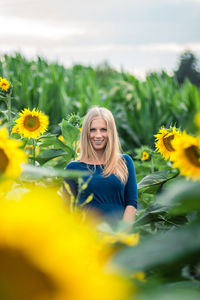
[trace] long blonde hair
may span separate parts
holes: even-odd
[[[95,119],[101,118],[105,120],[107,124],[108,140],[104,153],[104,166],[103,175],[108,176],[114,174],[120,179],[122,183],[126,183],[128,176],[128,170],[125,162],[121,154],[121,147],[118,135],[114,118],[111,112],[107,109],[103,107],[99,107],[95,106],[89,110],[84,119],[82,127],[80,142],[80,155],[79,159],[86,162],[90,160],[94,161],[98,161],[96,153],[92,146],[89,136],[91,122]]]

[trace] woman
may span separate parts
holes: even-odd
[[[91,202],[85,205],[89,210],[94,210],[108,220],[109,219],[114,217],[118,219],[121,218],[127,222],[133,221],[137,210],[137,188],[135,170],[131,156],[120,154],[120,144],[113,115],[108,109],[100,107],[93,107],[88,112],[84,119],[81,133],[80,144],[80,148],[81,150],[79,160],[71,162],[67,165],[66,170],[72,170],[89,171],[91,175],[83,177],[84,182],[88,182],[87,188],[83,190],[79,198],[79,202],[82,203],[93,193],[93,198]],[[75,196],[77,195],[77,185],[75,181],[67,179],[66,180]]]

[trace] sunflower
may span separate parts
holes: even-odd
[[[17,177],[21,172],[21,163],[25,163],[26,161],[26,156],[23,150],[19,149],[20,145],[21,147],[21,142],[13,139],[8,138],[8,132],[6,128],[2,128],[1,130],[0,128],[0,175],[3,175],[7,177]]]
[[[159,130],[158,134],[155,135],[156,139],[155,143],[156,151],[160,153],[161,153],[165,160],[172,159],[175,150],[173,146],[173,142],[179,137],[181,136],[180,130],[178,130],[174,127],[170,129],[166,129],[163,127]]]
[[[177,168],[180,170],[180,174],[189,178],[196,180],[200,179],[200,138],[198,138],[188,135],[185,131],[180,138],[174,141],[174,146],[175,150],[173,158],[174,162],[172,167]]]
[[[0,78],[0,89],[2,89],[4,91],[8,91],[8,90],[10,87],[10,82],[4,78]]]
[[[106,273],[98,258],[99,254],[98,245],[100,242],[97,236],[89,224],[80,224],[79,219],[73,215],[67,214],[62,205],[62,200],[55,187],[48,187],[36,186],[30,187],[26,184],[27,190],[23,192],[19,201],[15,201],[15,197],[0,201],[0,208],[0,295],[7,299],[20,300],[26,299],[37,300],[45,299],[60,300],[80,300],[84,299],[91,300],[122,300],[130,298],[129,284],[124,279],[110,271]]]
[[[38,137],[46,131],[48,126],[49,122],[48,116],[39,111],[36,111],[35,108],[31,111],[29,109],[25,109],[20,113],[19,114],[20,117],[16,120],[16,125],[13,127],[18,126],[16,128],[19,134],[29,138],[36,138]]]
[[[141,160],[144,161],[149,159],[149,153],[145,151],[143,151],[142,154]]]

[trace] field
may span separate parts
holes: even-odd
[[[187,80],[180,86],[174,77],[164,72],[148,74],[143,82],[129,73],[116,71],[106,64],[93,68],[80,65],[75,65],[68,69],[56,63],[49,63],[40,57],[35,61],[29,61],[17,53],[15,56],[4,55],[0,61],[0,227],[0,295],[0,299],[40,299],[143,300],[189,300],[198,300],[200,295],[200,100],[200,90]],[[79,177],[79,190],[82,191],[81,172],[71,172],[63,170],[69,161],[78,158],[80,130],[83,118],[89,108],[94,105],[103,106],[111,110],[115,118],[123,151],[131,156],[135,166],[138,185],[138,211],[134,224],[126,224],[121,221],[114,225],[97,222],[96,218],[87,218],[77,206],[77,200],[68,191],[68,204],[63,206],[62,193],[63,177]]]

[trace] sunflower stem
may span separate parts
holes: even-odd
[[[153,154],[151,157],[151,173],[154,173],[154,167]]]
[[[33,164],[35,167],[36,153],[35,149],[36,147],[36,141],[33,137],[32,141],[33,139],[33,150],[32,148],[33,154]]]
[[[11,97],[10,94],[7,98],[7,102],[5,103],[7,103],[8,117],[8,123],[9,137],[11,134],[11,127],[12,123],[11,125],[12,120],[11,111]]]

